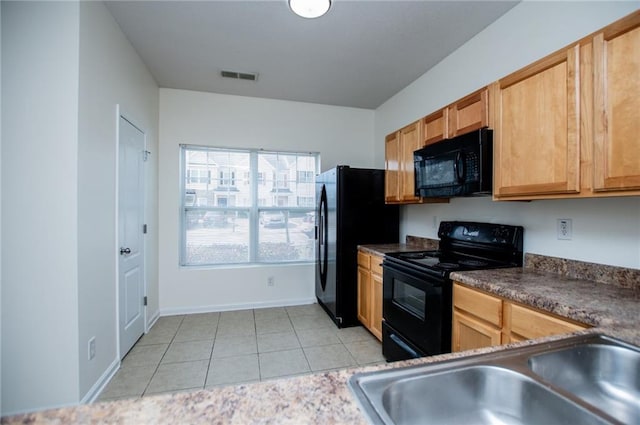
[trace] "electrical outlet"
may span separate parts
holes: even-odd
[[[572,240],[572,219],[557,219],[557,240]]]
[[[273,287],[275,284],[275,280],[273,276],[269,276],[271,277],[268,277],[267,281],[267,285],[271,287]]]
[[[92,360],[95,357],[96,353],[96,341],[95,337],[93,337],[89,339],[88,344],[88,360]]]

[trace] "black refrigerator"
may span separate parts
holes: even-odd
[[[316,213],[316,296],[318,301],[338,327],[348,327],[358,325],[357,312],[357,246],[363,244],[397,243],[399,239],[399,209],[397,205],[386,205],[384,201],[385,193],[385,170],[352,168],[344,165],[327,171],[316,177],[316,199],[318,203]]]

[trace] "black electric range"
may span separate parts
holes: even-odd
[[[451,344],[452,283],[449,277],[451,272],[522,266],[523,250],[523,227],[486,223],[452,221],[442,221],[438,233],[440,239],[439,250],[387,253],[383,262],[383,353],[388,361],[392,361],[450,352]]]

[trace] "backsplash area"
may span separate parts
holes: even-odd
[[[619,287],[640,290],[640,270],[636,269],[613,266],[587,262],[546,256],[537,254],[525,253],[524,268],[534,270],[559,274],[564,277],[589,280]]]
[[[406,235],[406,244],[414,246],[419,249],[430,250],[435,250],[439,249],[439,240],[409,235]]]

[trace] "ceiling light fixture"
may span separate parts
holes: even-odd
[[[331,7],[331,0],[288,0],[289,6],[292,11],[296,14],[304,18],[317,18],[324,15]]]

